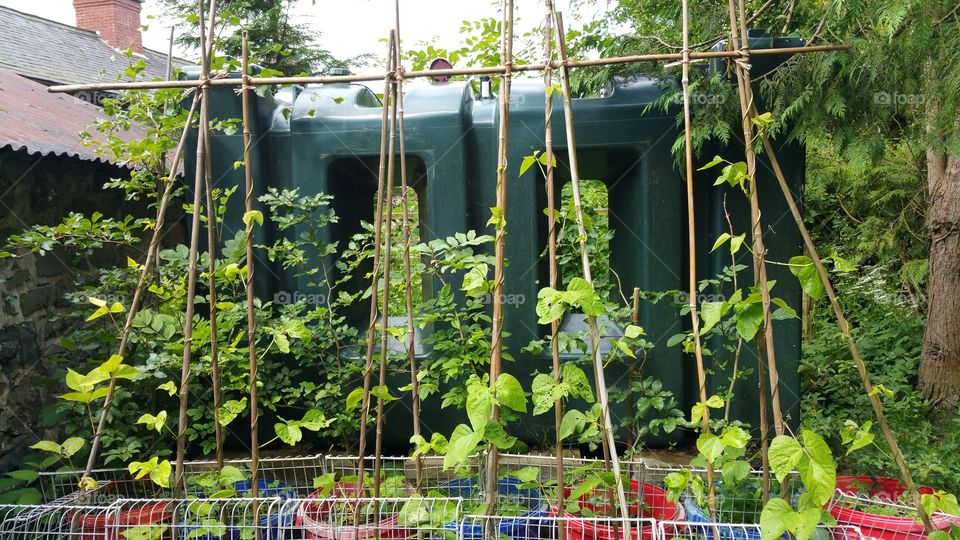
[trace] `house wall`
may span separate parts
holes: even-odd
[[[16,466],[29,445],[40,439],[57,438],[56,429],[46,425],[43,420],[45,409],[54,402],[53,395],[66,391],[61,382],[63,367],[48,360],[65,354],[59,340],[71,330],[56,317],[70,306],[63,296],[82,284],[96,266],[126,260],[118,254],[101,254],[91,259],[77,260],[64,250],[56,249],[43,256],[28,253],[20,257],[0,259],[0,471]],[[10,235],[17,234],[34,224],[56,225],[71,211],[89,214],[97,210],[108,216],[143,215],[144,210],[124,201],[121,193],[103,189],[104,182],[123,173],[122,169],[109,165],[66,157],[29,155],[21,151],[0,150],[0,247],[5,244]]]

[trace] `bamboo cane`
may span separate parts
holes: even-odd
[[[383,201],[383,209],[386,215],[385,224],[383,264],[383,285],[381,315],[381,336],[378,385],[383,388],[387,382],[387,365],[389,357],[389,308],[392,249],[393,195],[395,167],[396,125],[397,121],[396,94],[397,88],[394,82],[390,87],[390,93],[384,96],[385,102],[384,106],[389,108],[389,136],[387,165]],[[377,407],[374,470],[374,498],[380,497],[380,471],[381,467],[384,400],[382,394],[377,397]]]
[[[251,128],[250,93],[252,89],[250,85],[243,85],[241,95],[243,129],[245,188],[245,231],[246,281],[245,286],[247,309],[247,330],[249,373],[251,464],[252,475],[251,484],[251,494],[256,499],[259,494],[258,478],[259,474],[259,457],[258,426],[259,420],[257,380],[258,374],[256,342],[257,342],[256,311],[254,289],[253,220],[249,215],[254,210],[253,201],[254,183],[251,159]],[[241,77],[249,82],[249,50],[246,30],[242,35]],[[257,510],[255,503],[254,514]]]
[[[556,199],[554,166],[555,156],[553,148],[552,118],[554,105],[552,91],[546,91],[545,102],[545,184],[547,203],[549,276],[549,286],[555,290],[559,285],[557,257],[556,210]],[[564,510],[565,486],[563,459],[563,442],[560,437],[564,403],[558,399],[554,405],[554,413],[556,440],[555,444],[557,489],[557,507],[562,514]],[[545,0],[545,27],[544,52],[545,58],[544,83],[546,89],[553,85],[553,70],[551,66],[553,55],[553,41],[552,14],[554,10],[553,0]],[[561,368],[559,352],[559,335],[560,321],[556,320],[551,323],[551,353],[554,382],[559,385],[561,381]],[[559,540],[564,540],[565,528],[562,524],[557,528]]]
[[[683,103],[687,212],[688,240],[688,284],[689,296],[688,300],[694,344],[700,400],[704,405],[707,401],[706,374],[704,366],[700,332],[700,323],[697,306],[697,297],[698,293],[696,274],[697,269],[696,246],[696,225],[694,205],[694,175],[689,83],[690,52],[689,47],[689,8],[687,0],[682,0],[682,28],[683,38],[682,83]],[[716,505],[713,462],[707,462],[708,507],[712,521],[716,521]],[[704,434],[711,433],[709,407],[703,405],[702,428]]]
[[[216,306],[217,301],[216,286],[216,248],[217,242],[216,215],[214,204],[211,160],[207,159],[205,163],[205,183],[207,214],[207,233],[209,275],[208,280],[209,295],[211,366],[211,375],[214,411],[215,452],[217,471],[223,470],[223,430],[219,420],[219,411],[221,404],[221,397],[217,324],[216,317],[217,313]],[[211,156],[210,140],[207,136],[204,141],[206,155]]]
[[[198,81],[177,80],[173,81],[149,81],[125,83],[95,83],[51,86],[47,92],[56,93],[72,93],[80,91],[176,88],[199,88],[203,84]],[[322,84],[369,82],[381,80],[390,73],[371,73],[354,75],[334,76],[269,77],[255,78],[251,81],[252,86],[260,86]],[[570,69],[622,64],[649,62],[673,62],[682,60],[682,53],[658,53],[586,60],[569,60],[563,64]],[[417,78],[443,76],[502,75],[506,72],[504,66],[412,71],[404,74],[404,78]],[[819,45],[756,50],[750,53],[755,56],[768,55],[780,55],[843,51],[849,50],[853,47],[849,45]],[[740,57],[739,52],[721,51],[699,51],[690,53],[690,60],[727,59]],[[542,63],[511,66],[511,72],[524,72],[543,71],[546,66]],[[238,86],[242,84],[239,80],[228,78],[212,79],[209,84],[213,86]],[[561,67],[561,62],[555,61],[550,64],[555,69]]]
[[[204,163],[207,158],[205,150],[207,137],[209,137],[209,87],[201,86],[200,121],[198,131],[197,153],[192,214],[190,247],[188,254],[187,295],[186,301],[183,357],[179,393],[179,404],[178,427],[176,442],[176,461],[174,479],[174,496],[180,498],[184,489],[184,464],[186,445],[186,435],[189,388],[192,349],[193,321],[195,306],[200,221],[201,193],[203,189]],[[207,52],[207,45],[201,32],[201,49],[203,53],[201,72],[201,80],[209,79],[210,56]],[[206,36],[212,36],[214,24],[216,0],[211,0],[209,17],[210,30]],[[198,0],[201,30],[204,19],[204,0]]]
[[[839,326],[853,358],[865,390],[870,400],[873,411],[877,419],[884,437],[887,442],[907,490],[912,495],[914,504],[927,532],[935,530],[928,515],[920,503],[920,496],[894,434],[890,428],[884,412],[882,403],[874,391],[867,369],[826,270],[801,215],[770,141],[764,133],[760,137],[781,190],[819,276],[838,322]],[[757,114],[754,107],[752,113]]]
[[[400,32],[400,17],[399,0],[395,0],[395,24],[396,56],[394,61],[396,69],[396,107],[402,199],[402,221],[404,253],[405,299],[407,326],[406,345],[411,375],[411,393],[413,424],[413,436],[421,436],[419,385],[417,362],[415,351],[415,333],[412,296],[411,243],[409,217],[409,190],[407,172],[404,121],[403,77]],[[422,456],[415,457],[415,489],[418,493],[422,486],[423,463]]]
[[[505,246],[507,203],[507,172],[509,148],[509,118],[512,71],[514,7],[513,0],[503,0],[504,10],[502,28],[501,54],[505,62],[505,69],[501,81],[499,97],[498,137],[499,141],[496,192],[496,207],[500,213],[500,222],[496,225],[494,283],[492,303],[492,342],[489,375],[490,391],[495,391],[496,383],[501,371],[503,327],[503,293],[505,258]],[[486,486],[487,507],[487,515],[493,515],[498,493],[497,465],[498,461],[498,448],[492,444],[488,454]],[[492,421],[499,421],[499,408],[494,401],[491,414]],[[493,536],[492,524],[488,522],[487,534]]]
[[[175,150],[169,173],[158,206],[156,221],[147,252],[121,334],[117,355],[125,356],[133,321],[139,310],[146,284],[155,262],[160,239],[176,176],[176,171],[181,161],[192,121],[200,102],[200,93],[195,93],[182,133]],[[108,386],[108,392],[101,410],[91,445],[91,449],[82,478],[89,479],[97,459],[102,435],[105,429],[107,416],[113,403],[116,387],[116,377],[111,376]],[[80,484],[87,485],[86,481]]]
[[[363,479],[365,464],[366,434],[366,425],[370,403],[370,386],[373,363],[374,337],[378,307],[378,289],[381,253],[381,238],[385,199],[389,196],[385,191],[387,168],[387,157],[389,97],[392,81],[389,69],[391,65],[394,52],[394,33],[391,29],[388,41],[387,62],[388,71],[384,78],[384,101],[381,122],[380,158],[376,207],[374,219],[374,228],[373,265],[371,283],[371,297],[368,329],[366,339],[366,354],[359,430],[358,453],[358,476],[356,490],[358,497],[363,488]],[[358,520],[359,504],[354,517],[355,525]]]
[[[580,182],[573,117],[572,99],[570,95],[569,74],[566,64],[567,54],[563,22],[561,14],[554,9],[559,57],[561,61],[560,69],[568,153],[572,192],[578,229],[584,280],[592,284],[589,254],[587,250],[580,186]],[[630,528],[629,511],[623,483],[610,414],[609,399],[604,373],[603,361],[599,349],[599,332],[595,316],[588,316],[588,322],[597,391],[602,412],[604,439],[608,448],[613,473],[615,477],[617,496],[621,512],[624,538],[631,538]]]
[[[771,301],[765,261],[766,251],[763,240],[756,176],[756,155],[754,149],[754,133],[749,111],[753,100],[749,72],[743,63],[749,60],[750,51],[746,31],[746,19],[742,2],[739,11],[739,31],[737,11],[733,0],[729,0],[728,4],[731,30],[731,47],[739,44],[741,54],[746,56],[746,60],[733,62],[738,81],[738,92],[741,108],[741,117],[749,181],[752,247],[754,262],[755,276],[760,289],[763,314],[763,345],[766,357],[774,425],[777,435],[785,434],[785,426],[781,408],[779,389],[779,378],[776,360],[773,331],[770,314]]]

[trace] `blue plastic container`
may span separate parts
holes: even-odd
[[[724,524],[714,524],[707,511],[699,506],[691,496],[684,496],[682,503],[687,521],[693,523],[701,523],[705,525],[696,527],[698,533],[708,540],[760,540],[761,536],[759,525],[749,524],[740,525]]]
[[[509,537],[529,539],[546,537],[540,534],[541,527],[548,529],[549,525],[545,524],[541,518],[549,516],[549,505],[543,498],[539,488],[522,488],[523,482],[510,476],[498,480],[498,493],[502,496],[516,496],[528,503],[528,511],[514,518],[499,518],[498,533]],[[466,499],[475,499],[478,494],[477,478],[460,478],[442,485],[439,490],[451,497],[460,497]],[[462,522],[454,521],[446,524],[443,528],[456,532],[459,540],[481,540],[484,536],[483,524],[479,522]]]
[[[262,515],[259,520],[259,527],[261,531],[261,538],[267,540],[276,540],[280,538],[280,530],[292,526],[294,522],[296,505],[279,505],[267,503],[261,503],[261,512],[268,511],[267,515]],[[235,540],[241,538],[241,527],[236,525],[227,525],[223,535],[209,533],[191,536],[192,532],[202,528],[198,525],[190,525],[182,523],[180,527],[182,533],[181,538],[193,540]],[[295,489],[280,481],[272,481],[260,478],[257,482],[259,498],[277,498],[285,500],[295,498],[296,494]],[[233,484],[238,497],[251,497],[252,482],[244,480]],[[279,512],[275,511],[279,507]]]

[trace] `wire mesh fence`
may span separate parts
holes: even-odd
[[[84,471],[75,470],[40,472],[38,481],[44,502],[62,504],[81,503],[108,504],[118,499],[168,498],[173,496],[173,489],[160,487],[148,478],[134,479],[127,468],[105,468],[93,470],[91,476],[97,484],[93,490],[80,490],[79,483]],[[316,455],[260,458],[259,463],[258,491],[283,490],[291,491],[290,496],[307,496],[313,488],[314,479],[324,474],[324,455]],[[202,495],[203,487],[197,480],[217,470],[217,463],[213,460],[197,460],[184,462],[187,494]],[[224,465],[233,467],[240,471],[247,480],[235,482],[235,489],[241,496],[252,490],[250,469],[251,459],[224,459]]]
[[[627,516],[621,515],[604,460],[567,457],[563,460],[562,482],[558,479],[556,456],[505,454],[499,457],[497,483],[487,483],[485,455],[474,456],[460,469],[444,469],[442,456],[424,456],[420,461],[420,485],[417,489],[417,460],[408,456],[381,458],[379,497],[373,498],[374,457],[364,458],[364,482],[358,483],[359,457],[338,455],[268,458],[260,460],[259,499],[251,498],[249,460],[226,460],[246,479],[230,481],[230,490],[210,493],[197,480],[216,473],[215,461],[187,461],[187,498],[177,499],[148,479],[134,480],[125,468],[95,470],[96,487],[85,492],[78,489],[79,471],[49,472],[39,475],[45,503],[34,506],[0,506],[0,540],[51,538],[129,540],[218,539],[412,539],[479,540],[485,538],[572,540],[626,540],[624,518],[630,526],[630,540],[759,540],[763,477],[761,471],[749,471],[726,484],[722,471],[716,472],[714,514],[707,509],[706,470],[636,461],[622,462],[628,507]],[[817,540],[920,540],[927,537],[911,500],[905,500],[902,486],[894,479],[840,477],[835,495],[826,508],[837,520],[837,526],[818,528],[813,538]],[[771,478],[770,493],[794,499],[801,491],[794,473],[785,482],[785,488]],[[935,527],[945,531],[960,520],[939,512],[930,517]],[[670,494],[666,486],[671,473],[689,479],[682,492]],[[487,493],[487,485],[496,485],[496,494]]]

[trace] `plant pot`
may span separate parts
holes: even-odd
[[[631,518],[653,519],[660,521],[683,521],[684,515],[682,507],[667,500],[667,491],[657,486],[630,480],[630,494],[640,494],[641,489],[645,508],[641,509],[637,502],[630,504],[629,512]],[[600,524],[564,510],[562,514],[564,531],[566,540],[621,540],[625,538],[625,534],[621,527]],[[655,535],[655,526],[648,524],[631,527],[631,540],[652,540]],[[582,507],[586,507],[598,514],[610,512],[609,503],[599,504],[589,503],[585,495],[580,501]],[[551,512],[556,516],[561,515],[560,509],[554,507]],[[572,490],[571,486],[565,486],[565,494],[569,495]],[[604,491],[598,489],[592,493],[595,495]],[[613,522],[620,518],[606,518]]]
[[[836,497],[828,503],[831,514],[836,518],[838,525],[859,527],[865,537],[883,540],[924,540],[927,536],[924,527],[918,518],[910,515],[894,516],[873,513],[867,510],[848,508],[839,503],[843,497]],[[899,480],[892,478],[861,476],[838,476],[837,481],[837,489],[844,494],[855,496],[865,488],[871,498],[894,503],[900,498],[906,488]],[[948,530],[952,524],[960,525],[960,518],[938,512],[929,517],[936,530]],[[919,487],[919,493],[925,494],[934,492],[930,487]]]
[[[528,539],[545,538],[549,536],[550,524],[541,518],[549,516],[549,507],[538,488],[522,488],[523,482],[510,476],[498,480],[498,492],[499,496],[519,497],[524,510],[514,517],[503,515],[496,516],[498,533],[507,537]],[[478,494],[477,478],[459,478],[444,484],[439,488],[445,495],[467,499],[476,499]],[[479,540],[484,538],[484,525],[482,521],[474,520],[470,521],[464,520],[461,522],[455,521],[444,524],[444,529],[456,531],[458,539],[471,540]]]
[[[105,506],[91,507],[89,511],[79,510],[69,512],[66,516],[70,523],[71,529],[76,539],[91,540],[126,540],[123,532],[135,527],[144,526],[158,526],[168,525],[173,513],[168,502],[154,502],[116,512],[109,512]],[[168,540],[171,536],[169,530],[159,537],[162,540]]]
[[[299,505],[294,523],[303,529],[305,538],[309,540],[359,540],[377,537],[381,540],[399,540],[417,533],[414,529],[401,527],[397,516],[392,516],[377,523],[341,524],[336,523],[335,515],[338,511],[345,515],[350,515],[364,503],[355,499],[365,497],[365,489],[358,489],[356,482],[341,482],[336,484],[329,497],[323,497],[320,490],[315,491],[309,495],[308,499]]]

